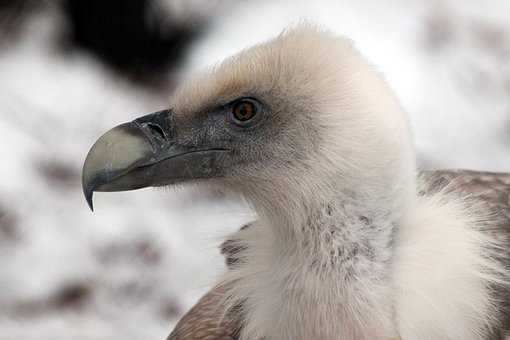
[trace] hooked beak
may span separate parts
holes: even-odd
[[[226,149],[220,148],[194,147],[179,145],[175,139],[175,127],[172,121],[172,110],[163,110],[139,118],[131,122],[122,124],[110,130],[104,134],[94,143],[87,156],[83,166],[82,179],[83,192],[89,206],[93,211],[93,203],[92,199],[94,191],[127,191],[152,186],[160,186],[190,179],[199,178],[209,178],[219,174],[224,158],[220,156]]]

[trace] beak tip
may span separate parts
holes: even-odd
[[[93,202],[93,193],[94,191],[88,188],[84,187],[84,192],[85,198],[89,207],[92,212],[94,211]]]

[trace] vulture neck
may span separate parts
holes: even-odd
[[[381,188],[366,183],[359,185],[356,191],[343,188],[339,185],[329,183],[324,185],[316,185],[310,188],[298,187],[290,190],[290,185],[285,188],[279,188],[274,184],[271,195],[267,195],[262,199],[254,199],[255,209],[264,221],[264,225],[268,228],[275,239],[277,247],[293,248],[297,251],[304,251],[308,255],[315,255],[328,258],[336,255],[348,256],[344,252],[351,248],[356,248],[360,251],[367,251],[374,255],[380,251],[388,250],[390,245],[395,225],[403,214],[405,204],[397,198],[397,190],[385,190],[381,193],[363,189],[372,187]],[[320,250],[327,250],[327,254],[322,254]],[[353,251],[360,256],[364,254]]]
[[[314,339],[318,340],[335,339],[387,339],[380,334],[389,334],[388,339],[394,336],[390,268],[392,254],[391,245],[396,223],[393,211],[394,204],[383,196],[360,190],[353,193],[336,186],[317,186],[310,190],[280,190],[273,186],[273,198],[261,200],[252,200],[261,219],[255,228],[244,237],[249,251],[234,275],[242,279],[237,282],[239,291],[233,294],[248,304],[247,321],[242,339]]]

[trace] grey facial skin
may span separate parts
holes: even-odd
[[[181,142],[176,138],[176,129],[174,124],[171,110],[163,110],[139,118],[131,122],[122,124],[108,131],[97,140],[87,155],[83,168],[82,177],[83,192],[91,210],[93,210],[93,203],[92,198],[94,191],[121,191],[132,190],[152,186],[159,186],[176,183],[186,179],[195,179],[221,176],[221,169],[225,166],[226,158],[221,156],[229,150],[225,148]]]

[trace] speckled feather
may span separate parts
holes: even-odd
[[[484,201],[494,216],[494,222],[487,231],[494,234],[504,244],[510,244],[510,174],[471,171],[463,170],[439,170],[435,171],[425,171],[420,174],[428,185],[419,195],[429,195],[441,190],[447,186],[452,190],[467,196]],[[166,340],[233,340],[238,339],[241,315],[225,315],[221,303],[225,289],[217,286],[204,296],[199,301],[179,322]],[[503,317],[501,321],[501,330],[490,336],[491,340],[505,339],[505,334],[510,334],[510,292],[497,291],[500,300]],[[235,254],[243,250],[232,247],[232,242],[226,241],[222,246],[222,253],[226,256],[227,265],[232,265],[236,258]],[[507,335],[506,340],[510,340],[510,336]]]

